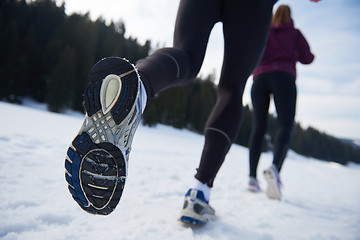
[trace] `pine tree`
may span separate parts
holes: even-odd
[[[54,69],[51,75],[51,81],[47,93],[47,97],[48,107],[50,111],[59,112],[64,109],[72,107],[75,92],[76,78],[76,66],[75,51],[73,47],[67,46],[64,50],[60,56],[59,60]]]

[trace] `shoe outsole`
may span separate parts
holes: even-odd
[[[265,170],[264,172],[264,176],[267,182],[267,186],[266,195],[271,199],[281,200],[281,193],[276,181],[277,181],[276,177],[275,177],[273,172],[270,170]]]
[[[191,212],[183,210],[180,215],[179,220],[185,224],[190,225],[203,225],[211,221],[215,220],[215,215],[200,216]]]
[[[198,220],[198,219],[192,217],[186,216],[181,216],[179,220],[185,224],[192,225],[201,225],[206,223],[207,221],[206,222]]]
[[[136,117],[139,113],[136,107],[139,88],[139,79],[135,67],[126,60],[121,58],[111,57],[100,61],[90,70],[85,87],[84,98],[84,105],[86,113],[84,122],[78,134],[72,142],[68,149],[65,161],[66,179],[69,185],[69,190],[72,196],[82,209],[89,213],[93,214],[108,215],[115,209],[121,197],[125,184],[127,172],[127,159],[133,134],[133,125],[128,132],[123,132],[123,125],[132,124],[137,127],[138,122],[134,124],[133,121],[137,121]],[[102,85],[105,78],[111,74],[120,77],[121,83],[120,91],[110,108],[105,113],[100,95]],[[127,142],[121,143],[122,149],[117,146],[118,141],[125,141],[120,137],[125,134],[129,135]]]
[[[116,57],[110,57],[102,60],[95,64],[89,73],[84,92],[84,106],[88,115],[90,117],[101,109],[100,91],[103,80],[110,74],[121,76],[122,88],[120,95],[111,110],[112,116],[117,124],[121,123],[131,110],[135,102],[139,86],[138,80],[138,76],[133,65],[124,59]]]

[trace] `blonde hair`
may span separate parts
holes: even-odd
[[[288,23],[291,19],[291,11],[289,6],[285,5],[280,5],[273,16],[273,18],[272,20],[275,26],[275,27],[279,27],[282,23]]]

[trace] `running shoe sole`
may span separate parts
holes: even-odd
[[[86,113],[84,122],[77,135],[68,148],[65,164],[65,177],[68,184],[68,188],[73,198],[84,211],[93,214],[108,215],[115,209],[121,197],[126,182],[128,160],[131,148],[131,143],[136,129],[141,119],[141,102],[139,76],[134,66],[125,59],[113,57],[103,59],[94,65],[90,71],[86,83],[84,95],[84,105]]]
[[[272,170],[268,169],[266,170],[264,170],[264,176],[267,182],[267,186],[266,195],[269,197],[267,198],[281,200],[281,192],[280,187],[277,182],[278,181],[276,178],[275,174]]]

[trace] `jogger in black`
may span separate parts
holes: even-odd
[[[174,47],[161,49],[136,64],[148,95],[148,99],[152,98],[155,94],[171,86],[183,85],[194,79],[200,70],[204,57],[209,36],[214,25],[218,22],[223,22],[224,44],[224,56],[222,70],[218,87],[218,97],[216,105],[207,121],[205,128],[205,144],[196,177],[199,181],[212,187],[216,175],[223,162],[225,157],[239,130],[242,110],[242,96],[247,79],[255,68],[263,51],[270,24],[273,4],[273,0],[253,0],[249,1],[231,0],[182,0],[179,7],[174,36]]]

